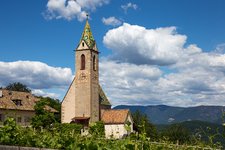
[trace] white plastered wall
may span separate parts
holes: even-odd
[[[73,120],[71,120],[74,116],[75,118],[75,81],[74,79],[62,103],[61,110],[61,122],[64,123],[69,123]]]

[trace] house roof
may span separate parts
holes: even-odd
[[[111,109],[109,110],[105,110],[102,115],[101,120],[106,124],[121,124],[125,123],[129,114],[129,109]]]
[[[89,117],[76,117],[72,118],[72,120],[87,120],[91,118]]]
[[[3,89],[3,91],[1,88],[2,93],[2,97],[0,97],[0,109],[6,109],[17,110],[21,110],[34,111],[34,107],[36,103],[36,102],[40,100],[41,99],[35,96],[30,93],[25,92],[11,91]],[[50,111],[51,112],[58,112],[58,111],[51,107],[46,105],[45,108],[45,109]],[[19,104],[16,104],[16,100],[18,102],[19,100]]]

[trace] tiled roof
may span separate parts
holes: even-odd
[[[34,107],[36,103],[36,102],[40,100],[40,98],[38,98],[31,94],[32,93],[22,92],[15,91],[3,90],[1,88],[2,93],[2,97],[0,97],[0,109],[6,109],[17,110],[21,110],[34,111]],[[49,106],[45,106],[45,109],[50,111],[53,112],[59,112],[53,108]],[[17,106],[15,102],[12,101],[21,101],[21,104],[18,105]]]
[[[90,26],[88,22],[88,20],[87,18],[83,33],[82,34],[81,40],[84,40],[86,44],[87,44],[90,49],[92,49],[94,47],[95,43],[94,37],[93,37]]]
[[[89,117],[76,117],[72,118],[72,120],[87,120],[91,118]]]
[[[47,105],[45,105],[44,109],[50,112],[56,113],[59,112],[55,109]]]
[[[110,109],[112,110],[104,110],[103,115],[102,113],[101,120],[106,124],[121,124],[125,123],[129,114],[129,110],[127,109],[114,109],[116,110]]]

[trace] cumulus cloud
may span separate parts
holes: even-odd
[[[83,21],[86,17],[87,11],[93,11],[98,7],[108,3],[110,1],[108,0],[48,0],[47,7],[46,5],[47,9],[44,13],[44,17],[47,19],[55,19],[53,18],[59,19],[63,18],[67,20],[71,20],[75,18],[77,18],[79,21]]]
[[[103,39],[104,44],[113,51],[112,55],[114,56],[107,57],[108,61],[100,64],[101,66],[107,65],[108,67],[101,67],[100,80],[108,95],[114,105],[123,104],[141,104],[145,105],[152,104],[163,104],[177,106],[215,105],[225,105],[225,63],[224,44],[219,44],[216,48],[210,52],[206,52],[195,44],[186,45],[187,36],[178,34],[175,27],[168,27],[153,29],[148,29],[140,26],[125,23],[119,27],[109,30],[106,34]],[[143,67],[154,72],[154,76],[148,74],[147,78],[142,71]],[[134,72],[134,74],[127,73],[129,72]]]
[[[112,101],[114,105],[121,104],[123,100],[130,100],[126,102],[131,104],[133,100],[145,97],[147,95],[143,95],[143,93],[147,92],[151,89],[152,85],[155,81],[159,79],[162,74],[162,72],[157,67],[146,65],[138,65],[126,63],[121,63],[104,58],[100,62],[100,82],[109,97]]]
[[[132,9],[136,10],[138,8],[137,4],[134,4],[130,2],[124,5],[121,5],[121,7],[124,11],[126,14],[128,9]]]
[[[57,99],[60,97],[60,94],[58,94],[51,92],[47,92],[43,90],[39,89],[34,89],[33,91],[32,89],[32,94],[33,94],[37,96],[49,97]]]
[[[36,89],[40,89],[44,88],[46,89],[50,88],[59,87],[57,88],[68,86],[71,82],[73,77],[71,69],[67,68],[53,67],[41,62],[33,61],[17,61],[13,62],[0,62],[0,86],[4,86],[10,83],[16,82],[20,82],[26,85],[31,88]]]
[[[143,27],[136,25],[132,25],[125,23],[117,28],[112,29],[107,32],[103,38],[103,42],[107,48],[112,49],[114,54],[114,58],[131,63],[145,64],[167,65],[176,63],[182,53],[184,44],[186,41],[186,35],[181,35],[176,33],[176,27],[169,27],[153,29],[147,29]]]
[[[209,105],[225,105],[225,75],[224,71],[221,67],[225,68],[225,64],[220,64],[224,62],[219,58],[224,56],[217,56],[217,57],[209,55],[207,59],[213,60],[206,69],[205,65],[201,65],[197,63],[191,67],[185,67],[184,69],[178,68],[166,68],[175,71],[171,73],[164,72],[160,67],[149,65],[138,65],[127,63],[120,63],[113,60],[102,60],[100,63],[100,83],[102,84],[103,88],[107,94],[113,105],[128,104],[144,105],[153,104],[163,104],[175,106],[186,106]],[[214,67],[218,65],[218,61],[220,67]]]
[[[104,17],[103,16],[102,21],[105,25],[117,26],[122,24],[122,22],[118,19],[113,16],[114,17],[110,17],[106,18]]]
[[[216,53],[223,53],[224,55],[225,51],[225,43],[222,43],[218,45],[217,46],[215,50]]]

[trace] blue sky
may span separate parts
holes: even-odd
[[[225,8],[225,1],[221,0],[181,0],[134,1],[120,0],[115,1],[109,0],[79,0],[75,1],[57,0],[32,1],[28,0],[18,1],[14,0],[12,1],[2,0],[0,7],[0,86],[4,86],[9,83],[18,81],[26,84],[33,89],[33,93],[41,95],[46,95],[62,99],[74,75],[74,50],[79,42],[85,22],[85,13],[88,12],[90,16],[89,22],[100,53],[100,82],[113,105],[124,104],[164,104],[178,106],[213,105],[225,105]]]

